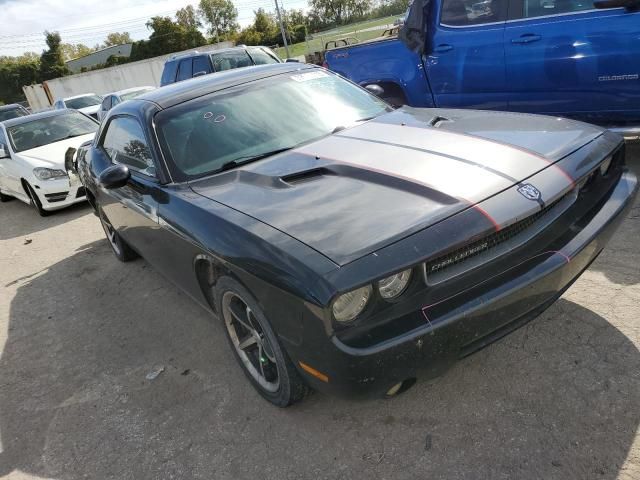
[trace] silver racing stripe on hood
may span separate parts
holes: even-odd
[[[509,145],[467,134],[429,128],[368,122],[355,128],[338,133],[338,136],[350,137],[377,143],[383,142],[411,148],[415,148],[472,163],[505,176],[514,181],[518,181],[548,167],[551,162],[542,156],[515,146]]]
[[[513,185],[514,181],[498,173],[486,169],[479,165],[458,161],[449,157],[394,145],[378,144],[365,140],[350,138],[338,135],[333,135],[322,140],[296,149],[297,152],[356,167],[410,180],[437,190],[449,196],[465,200],[470,203],[476,203]]]

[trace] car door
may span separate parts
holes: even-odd
[[[157,242],[158,220],[158,204],[156,190],[158,183],[156,175],[156,168],[147,139],[140,124],[136,118],[128,115],[122,115],[111,118],[100,139],[98,149],[111,163],[127,165],[132,175],[127,185],[121,188],[101,191],[99,201],[110,222],[126,242],[135,249],[141,251],[149,250],[148,246]]]
[[[640,13],[618,8],[603,10],[594,10],[592,0],[510,0],[509,19],[505,31],[505,48],[507,71],[507,81],[511,90],[509,109],[526,112],[565,115],[599,123],[618,122],[626,117],[637,120],[640,113]]]
[[[427,42],[424,63],[436,105],[440,107],[468,107],[486,109],[505,109],[507,104],[503,38],[507,9],[506,0],[441,0],[439,12],[432,10],[428,28],[432,33]]]
[[[0,126],[0,144],[4,145],[6,154],[5,158],[0,158],[0,187],[4,193],[8,193],[12,195],[25,196],[25,193],[22,187],[21,180],[23,176],[22,168],[19,159],[12,152],[8,139],[7,133],[4,126]]]

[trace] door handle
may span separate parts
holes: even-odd
[[[514,44],[526,44],[534,42],[541,40],[542,37],[540,35],[532,34],[525,34],[517,38],[515,38],[510,41]]]
[[[437,53],[444,53],[453,50],[453,46],[448,44],[440,44],[434,48],[434,52]]]

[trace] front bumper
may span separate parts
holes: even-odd
[[[71,173],[69,179],[61,178],[63,179],[41,181],[35,184],[35,190],[44,210],[51,211],[61,209],[86,200],[85,188],[82,185],[78,177]]]
[[[331,337],[330,344],[292,356],[326,374],[329,380],[324,382],[303,373],[313,387],[323,391],[352,396],[380,396],[398,382],[421,376],[431,377],[439,375],[457,360],[474,352],[521,326],[538,315],[555,301],[597,257],[624,218],[638,190],[638,182],[633,174],[627,172],[622,175],[606,201],[585,226],[581,224],[577,234],[558,248],[538,254],[476,285],[472,288],[432,305],[427,305],[409,315],[421,315],[424,320],[419,328],[381,343],[363,348],[355,348],[344,343],[335,336]]]

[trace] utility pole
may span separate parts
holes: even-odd
[[[290,58],[290,54],[288,44],[286,37],[285,31],[282,20],[277,0],[274,0],[278,19],[279,24],[286,52],[287,59]]]

